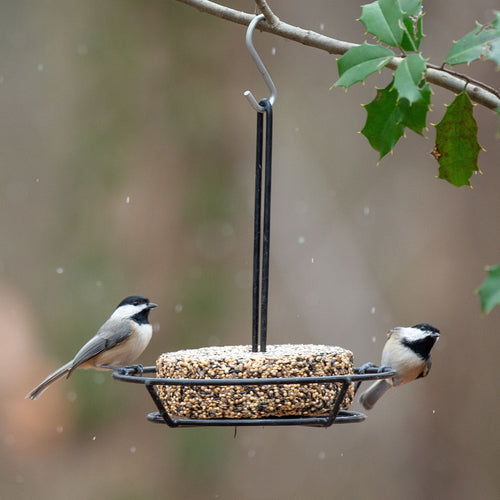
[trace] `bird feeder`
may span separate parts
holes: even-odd
[[[351,351],[335,346],[305,344],[268,345],[267,338],[271,204],[273,109],[277,93],[273,82],[253,45],[253,31],[264,16],[260,14],[253,19],[246,32],[246,45],[270,91],[270,97],[258,102],[249,90],[244,93],[257,115],[252,307],[252,325],[251,346],[222,346],[183,350],[160,355],[155,366],[142,367],[136,366],[117,368],[112,376],[120,381],[145,385],[158,410],[147,415],[148,420],[174,427],[210,426],[299,425],[328,427],[333,424],[362,422],[366,417],[363,413],[349,409],[361,382],[394,377],[395,371],[386,367],[378,368],[370,363],[359,368],[353,367],[353,355]]]

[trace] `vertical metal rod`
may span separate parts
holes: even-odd
[[[258,111],[257,116],[256,160],[255,183],[254,231],[253,280],[252,325],[252,351],[257,353],[259,342],[259,312],[260,278],[260,258],[261,236],[261,225],[262,217],[261,213],[262,183],[262,168],[263,146],[263,114]]]
[[[340,410],[340,406],[344,399],[349,386],[352,380],[345,380],[341,382],[340,391],[337,393],[335,402],[334,407],[332,411],[328,417],[327,421],[325,425],[327,427],[331,426],[335,421]]]
[[[262,246],[263,250],[262,268],[261,315],[260,348],[261,352],[265,352],[267,347],[267,329],[268,309],[269,287],[269,261],[270,239],[271,198],[272,160],[272,147],[273,121],[272,104],[268,99],[262,99],[259,104],[266,109],[265,169],[263,229],[263,242]]]
[[[257,112],[257,134],[256,157],[255,192],[254,225],[253,285],[252,296],[252,352],[258,352],[260,344],[260,351],[265,352],[267,348],[267,331],[269,288],[269,274],[271,199],[272,154],[273,116],[271,102],[265,98],[259,104],[266,113],[265,154],[263,145],[264,137],[264,121],[262,112]],[[262,181],[263,169],[264,171],[264,193],[262,196]],[[263,155],[264,157],[264,168],[263,167]]]

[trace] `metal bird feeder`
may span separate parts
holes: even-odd
[[[365,420],[366,415],[349,409],[361,382],[394,377],[395,371],[386,367],[379,368],[370,363],[359,368],[352,367],[352,352],[328,346],[267,346],[267,335],[272,159],[273,108],[277,93],[273,81],[252,44],[253,32],[257,24],[265,17],[261,14],[253,19],[246,32],[246,44],[270,92],[270,97],[258,102],[249,90],[243,93],[257,113],[253,270],[251,346],[236,346],[243,348],[245,360],[233,355],[231,347],[205,348],[207,360],[196,351],[196,359],[189,358],[195,350],[180,351],[190,359],[169,359],[169,354],[162,355],[155,366],[134,366],[116,368],[112,377],[125,382],[145,385],[158,410],[147,415],[148,420],[174,427],[213,426],[290,426],[301,425],[327,428],[333,424],[354,423]],[[278,355],[273,357],[273,351],[280,352],[280,347],[291,350],[297,347],[304,347],[309,353],[283,359]],[[222,372],[214,375],[213,358],[214,353],[222,358]],[[250,369],[245,364],[247,357],[251,358]],[[254,370],[252,363],[259,365],[259,371]],[[161,372],[163,362],[168,368]]]

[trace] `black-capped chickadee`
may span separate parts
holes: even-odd
[[[110,317],[101,327],[96,334],[81,348],[73,359],[51,374],[29,393],[25,398],[37,399],[47,388],[51,384],[66,374],[67,378],[77,368],[109,369],[113,367],[129,365],[140,356],[149,343],[152,336],[152,326],[149,321],[149,314],[151,309],[157,307],[157,304],[150,302],[147,298],[140,296],[129,296],[120,303]]]
[[[426,376],[431,368],[431,358],[430,351],[439,338],[441,332],[435,327],[425,322],[411,327],[397,327],[389,331],[387,340],[382,353],[381,365],[391,367],[396,371],[396,375],[391,379],[379,380],[374,383],[361,395],[360,401],[366,410],[371,409],[389,388],[401,385]]]

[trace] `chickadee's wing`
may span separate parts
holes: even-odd
[[[73,359],[70,373],[79,366],[104,351],[106,351],[114,347],[127,339],[132,332],[132,327],[129,321],[119,320],[107,320],[101,327],[95,336],[91,339],[81,348]]]

